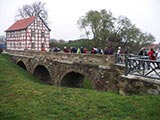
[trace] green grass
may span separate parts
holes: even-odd
[[[87,79],[86,78],[83,82],[83,88],[86,89],[92,89],[91,81]]]
[[[0,120],[160,120],[160,96],[147,95],[139,96],[133,95],[135,96],[122,96],[115,93],[109,92],[101,92],[93,90],[85,89],[79,89],[60,87],[46,85],[42,83],[31,75],[11,62],[9,61],[10,57],[6,55],[0,54]]]

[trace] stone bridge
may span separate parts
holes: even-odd
[[[101,55],[81,54],[59,53],[44,52],[26,51],[9,51],[9,54],[12,55],[12,60],[18,65],[40,79],[46,83],[51,84],[58,86],[63,86],[79,88],[83,88],[83,84],[84,80],[89,80],[93,89],[100,90],[106,90],[104,91],[111,90],[118,90],[118,81],[120,78],[120,71],[115,65],[115,63],[114,56],[108,55]]]

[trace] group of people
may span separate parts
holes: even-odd
[[[148,56],[150,60],[155,60],[160,59],[160,52],[157,53],[152,47],[147,53],[147,50],[144,48],[142,48],[138,54],[140,56]],[[108,54],[112,55],[115,51],[111,48],[113,47],[107,47],[104,49],[99,48],[95,47],[91,49],[90,53],[93,54]],[[72,47],[68,48],[65,46],[62,51],[66,53],[89,53],[87,49],[88,48],[82,47],[77,47],[79,48],[75,47]],[[53,47],[53,48],[49,50],[52,52],[60,52],[61,50],[61,49],[57,47]],[[121,47],[118,47],[116,54],[120,56],[120,54],[123,54]]]
[[[49,50],[52,52],[57,52],[64,51],[62,52],[69,53],[84,53],[99,54],[108,54],[112,55],[114,52],[114,51],[111,47],[107,47],[104,49],[99,48],[95,47],[90,50],[92,51],[88,51],[88,49],[84,47],[77,47],[79,48],[75,47],[72,47],[68,48],[65,46],[62,51],[61,49],[57,47],[54,47]]]
[[[160,55],[159,51],[158,53],[152,48],[147,52],[148,51],[144,48],[142,48],[139,53],[138,55],[143,56],[148,56],[150,60],[159,60],[160,56]]]
[[[155,60],[160,58],[160,52],[156,52],[152,47],[147,53],[147,50],[144,48],[142,48],[138,54],[140,56],[147,56],[151,59],[149,60]],[[110,55],[114,54],[115,51],[111,48],[113,47],[105,47],[105,49],[102,49],[100,48],[95,47],[91,49],[90,53],[93,54],[110,54]],[[66,53],[88,53],[90,52],[86,49],[88,48],[82,47],[77,47],[79,48],[75,47],[72,47],[68,48],[65,46],[62,51]],[[49,50],[52,52],[60,52],[61,50],[61,49],[57,47],[53,47],[53,48]],[[121,47],[118,47],[117,52],[116,51],[117,55],[122,54],[123,54]]]
[[[141,48],[141,49],[138,54],[138,56],[142,59],[147,59],[160,61],[160,49],[158,52],[156,51],[152,48],[148,51],[144,48]],[[124,56],[121,55],[123,54],[127,54],[127,53],[122,51],[121,47],[118,47],[117,54],[116,52],[117,58],[117,62],[119,63],[123,63],[124,61]]]
[[[110,54],[110,55],[114,53],[113,49],[110,47],[106,47],[104,50],[100,48],[95,47],[91,49],[90,53],[93,54]],[[78,48],[80,47],[76,48],[77,47],[71,47],[70,52],[73,53],[88,53],[90,52],[86,49],[88,48],[82,47]],[[65,53],[65,48],[64,51]]]
[[[88,53],[87,48],[82,48],[84,47],[79,48],[78,46],[78,48],[74,47],[71,47],[70,49],[65,46],[63,50],[63,52],[67,53],[71,52],[69,53],[87,53],[87,51]]]

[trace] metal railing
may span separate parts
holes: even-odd
[[[127,76],[129,74],[140,76],[150,78],[156,79],[160,79],[160,61],[154,60],[150,60],[148,56],[135,56],[125,55],[125,75]]]
[[[137,58],[141,58],[146,56],[140,56],[132,54],[115,54],[115,63],[118,64],[124,64],[125,66],[125,60],[126,56],[128,57]]]
[[[115,63],[118,64],[125,64],[125,54],[115,54]]]

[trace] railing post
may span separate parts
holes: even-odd
[[[129,75],[128,74],[128,56],[129,55],[125,54],[125,76]]]
[[[143,73],[143,77],[145,74],[145,68],[146,70],[145,66],[146,62],[144,61],[146,60],[142,61]]]
[[[115,53],[115,63],[117,64],[118,63],[117,60],[117,53]]]

